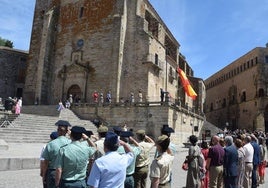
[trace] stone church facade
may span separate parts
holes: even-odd
[[[176,71],[178,66],[185,71],[187,76],[193,76],[193,71],[185,59],[179,52],[180,44],[174,37],[148,0],[51,0],[47,1],[41,0],[36,1],[31,40],[28,61],[27,76],[23,96],[24,104],[56,104],[61,100],[66,100],[71,94],[76,103],[72,108],[81,118],[90,119],[98,118],[109,125],[120,125],[125,124],[135,129],[142,127],[152,135],[159,136],[162,124],[168,124],[175,129],[177,143],[187,141],[189,135],[194,134],[198,135],[203,125],[204,119],[203,113],[193,108],[201,109],[204,99],[202,94],[204,90],[202,79],[190,80],[196,82],[198,97],[194,104],[192,99],[185,94]],[[103,94],[104,98],[109,91],[112,96],[112,104],[106,105],[96,105],[93,101],[92,94],[96,91]],[[133,105],[121,105],[121,100],[128,100],[131,94],[134,94],[135,102],[138,101],[138,94],[140,90],[143,96],[142,103]],[[160,88],[169,93],[169,100],[160,104]]]
[[[105,95],[109,91],[111,91],[113,102],[119,102],[121,97],[126,98],[133,92],[136,98],[140,89],[142,91],[144,100],[149,101],[160,101],[160,87],[167,91],[174,100],[178,98],[178,76],[175,70],[179,64],[179,49],[180,45],[177,41],[151,5],[148,0],[94,0],[90,1],[84,0],[53,0],[49,1],[37,0],[35,9],[28,63],[27,75],[24,94],[24,102],[27,104],[33,104],[36,102],[40,104],[56,104],[60,100],[66,100],[70,94],[76,99],[82,102],[92,102],[92,93],[96,91]]]
[[[264,130],[268,132],[268,45],[265,47],[257,47],[253,49],[224,68],[205,80],[206,90],[206,98],[205,113],[208,121],[222,128],[226,127],[230,129]]]

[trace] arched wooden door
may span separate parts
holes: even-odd
[[[68,90],[68,96],[72,95],[73,101],[74,102],[81,102],[82,96],[82,92],[79,86],[75,84],[76,85],[72,85]]]

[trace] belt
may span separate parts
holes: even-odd
[[[158,185],[163,186],[168,185],[170,182],[165,182],[167,183],[161,183]]]
[[[139,167],[134,167],[138,169],[140,168],[144,168],[149,166],[147,165]]]
[[[251,162],[244,162],[247,163],[253,163]]]
[[[86,181],[84,180],[66,180],[62,179],[61,182],[64,183],[72,183],[82,181]]]
[[[126,175],[126,177],[129,177],[134,175],[132,174],[128,174],[130,175]]]

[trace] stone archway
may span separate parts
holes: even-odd
[[[265,128],[265,132],[268,132],[268,105],[266,105],[264,113],[264,118]]]
[[[72,95],[73,101],[73,102],[78,103],[76,102],[81,102],[82,94],[81,88],[77,85],[76,84],[71,86],[70,86],[67,93],[69,97],[71,95]]]

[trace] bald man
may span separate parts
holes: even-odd
[[[225,152],[224,149],[219,143],[220,138],[216,135],[212,137],[212,146],[209,150],[207,162],[206,167],[207,170],[209,170],[209,176],[210,180],[209,184],[210,188],[219,188],[223,187],[223,170],[224,156]]]

